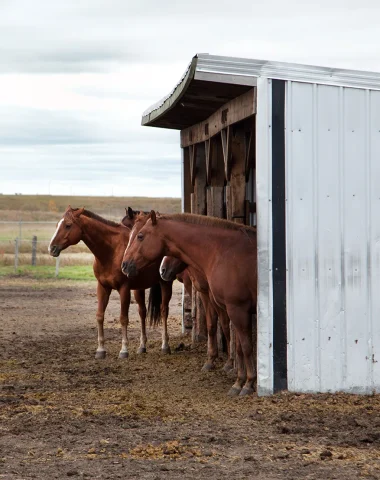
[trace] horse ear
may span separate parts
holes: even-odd
[[[157,224],[157,220],[155,211],[153,210],[151,210],[150,215],[151,221],[152,219],[152,224],[153,226]]]
[[[130,219],[133,219],[133,211],[131,207],[128,207],[127,214]]]
[[[81,207],[83,208],[80,208],[76,210],[73,212],[75,217],[78,217],[83,214],[83,213],[85,209],[85,207]]]

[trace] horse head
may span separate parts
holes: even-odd
[[[153,263],[159,257],[163,255],[164,245],[162,241],[154,234],[157,223],[157,218],[156,213],[152,210],[148,215],[141,213],[136,217],[134,226],[129,237],[129,242],[124,254],[121,266],[122,272],[129,277],[133,277],[137,275],[140,270]]]
[[[61,251],[72,245],[76,244],[81,240],[82,234],[82,230],[78,220],[84,211],[84,207],[74,209],[68,206],[61,220],[57,224],[56,230],[49,244],[48,251],[51,256],[58,257]]]
[[[162,279],[166,281],[174,281],[177,275],[183,271],[187,266],[186,264],[179,259],[171,256],[165,256],[162,260],[159,271]]]

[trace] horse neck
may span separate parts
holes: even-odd
[[[221,230],[211,227],[201,227],[196,224],[191,224],[184,222],[179,222],[166,219],[161,219],[157,225],[162,225],[162,236],[164,240],[166,248],[165,254],[175,256],[191,267],[199,271],[204,272],[213,259],[211,253],[221,248],[220,243]],[[207,228],[207,241],[200,236],[205,230]]]
[[[82,215],[80,219],[82,231],[82,240],[98,260],[107,259],[114,254],[115,250],[120,243],[119,239],[122,232],[121,227],[107,225],[93,218]]]

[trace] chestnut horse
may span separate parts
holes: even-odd
[[[256,229],[213,217],[188,214],[178,214],[157,216],[153,210],[149,219],[140,231],[132,230],[129,242],[123,257],[122,270],[130,279],[136,277],[143,268],[165,255],[175,256],[205,277],[209,287],[210,296],[215,304],[226,311],[236,330],[237,378],[229,393],[231,395],[244,395],[253,393],[256,379],[256,371],[254,359],[252,336],[252,315],[256,313],[257,297],[257,248]]]
[[[199,294],[205,311],[208,336],[208,359],[201,370],[208,371],[215,368],[215,362],[218,356],[217,333],[217,324],[218,316],[224,334],[226,338],[227,346],[228,359],[223,369],[227,372],[233,369],[233,362],[230,355],[230,337],[229,318],[225,311],[217,307],[213,302],[209,295],[209,287],[206,279],[195,269],[188,266],[179,259],[174,257],[165,256],[162,261],[160,267],[160,274],[163,279],[167,281],[173,281],[180,273],[182,276],[182,280],[185,286],[185,290],[192,296],[191,284],[193,285]],[[190,282],[190,289],[187,283]]]
[[[121,310],[120,319],[122,334],[122,345],[119,358],[128,358],[128,344],[127,330],[129,319],[129,309],[131,294],[133,289],[141,321],[141,335],[138,353],[145,353],[147,340],[145,320],[147,313],[145,302],[145,289],[151,288],[148,309],[151,322],[155,324],[159,322],[161,312],[163,316],[163,323],[167,324],[168,306],[172,293],[172,283],[167,283],[160,278],[159,271],[159,261],[154,263],[134,279],[129,279],[120,273],[120,265],[123,253],[128,242],[131,230],[120,224],[103,218],[83,208],[73,209],[69,206],[58,224],[49,246],[49,254],[57,258],[62,250],[82,240],[95,256],[93,268],[98,282],[97,287],[98,306],[96,315],[98,330],[98,346],[95,357],[99,359],[106,356],[104,333],[104,316],[112,290],[118,290],[120,297]],[[162,353],[170,353],[167,332],[162,339]]]
[[[199,273],[176,258],[167,256],[163,258],[160,268],[161,277],[166,281],[173,281],[176,279],[183,283],[186,291],[192,298],[192,284],[195,288],[198,291],[205,310],[208,336],[208,361],[203,365],[202,370],[206,372],[215,368],[215,361],[218,357],[217,338],[217,319],[219,314],[221,325],[227,341],[228,359],[223,369],[227,372],[233,369],[233,362],[230,356],[230,338],[229,319],[225,312],[218,308],[212,302],[209,297],[207,280],[201,277]],[[136,211],[129,207],[126,210],[126,215],[122,220],[123,225],[132,228],[136,225],[135,232],[139,231],[145,224],[149,217],[147,212]]]

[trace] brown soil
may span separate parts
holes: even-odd
[[[205,358],[205,344],[191,350],[190,339],[180,336],[180,289],[178,285],[171,305],[170,325],[172,356],[160,355],[160,331],[149,331],[150,341],[148,355],[136,356],[139,332],[135,305],[132,306],[130,337],[130,359],[121,361],[117,358],[120,342],[117,295],[112,296],[106,322],[108,357],[103,361],[95,361],[96,333],[94,318],[96,304],[95,283],[43,282],[22,279],[0,280],[0,479],[61,479],[67,477],[97,479],[180,479],[296,479],[300,478],[329,479],[380,478],[380,396],[328,395],[296,395],[286,393],[266,398],[231,399],[225,396],[233,381],[219,370],[207,374],[200,371]]]

